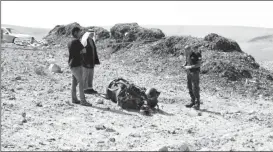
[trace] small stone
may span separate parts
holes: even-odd
[[[164,147],[161,148],[157,151],[168,151],[168,147],[164,146]]]
[[[42,107],[42,103],[41,102],[37,102],[39,103],[36,103],[37,108],[38,107]]]
[[[15,90],[13,89],[11,89],[11,92],[15,92]]]
[[[186,114],[189,116],[193,117],[197,116],[197,112],[193,110],[191,110]]]
[[[229,140],[234,141],[235,141],[235,138],[233,137]]]
[[[109,141],[114,142],[116,141],[115,138],[110,138]]]
[[[60,67],[56,64],[50,64],[49,69],[50,72],[57,73],[61,73],[62,72]]]
[[[187,132],[190,134],[194,133],[193,132],[192,129],[189,129]]]
[[[15,100],[17,98],[13,97],[10,97],[9,100]]]
[[[28,121],[24,118],[22,121],[22,123],[26,123]]]
[[[48,89],[47,93],[50,94],[50,93],[54,93],[54,91],[52,89]]]
[[[23,88],[21,87],[19,87],[15,89],[19,90],[23,90]]]
[[[106,131],[107,132],[115,132],[115,130],[111,128],[107,128]]]
[[[180,145],[178,149],[178,151],[190,151],[188,144],[184,143]]]
[[[129,135],[129,136],[134,137],[141,137],[141,135],[137,133],[132,133],[130,134]]]
[[[55,138],[51,138],[47,140],[50,142],[55,141],[57,140]]]
[[[14,79],[16,80],[20,80],[23,79],[19,76],[18,76]]]
[[[96,130],[103,130],[107,128],[103,125],[97,125],[95,126]]]

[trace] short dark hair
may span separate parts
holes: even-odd
[[[76,37],[75,32],[79,32],[80,30],[80,28],[79,27],[75,27],[73,28],[71,33],[73,37]]]

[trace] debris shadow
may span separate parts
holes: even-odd
[[[210,114],[214,114],[217,115],[222,116],[220,112],[216,112],[205,109],[201,109],[198,111],[203,112],[205,112]]]
[[[118,110],[109,108],[108,106],[108,108],[104,108],[96,106],[94,106],[94,105],[89,107],[94,108],[98,110],[107,111],[112,112],[117,114],[128,115],[132,116],[134,115]]]
[[[174,116],[174,114],[166,112],[160,109],[156,110],[155,109],[155,113],[156,113],[168,116]]]

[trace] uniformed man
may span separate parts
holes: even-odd
[[[200,91],[199,82],[200,78],[199,77],[201,62],[202,58],[201,51],[196,48],[198,47],[195,47],[185,46],[185,53],[186,59],[185,63],[183,67],[184,67],[187,73],[187,85],[191,99],[191,103],[187,104],[186,107],[189,108],[193,107],[193,105],[195,109],[198,110],[200,109]]]

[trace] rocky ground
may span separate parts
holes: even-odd
[[[71,88],[71,74],[67,64],[68,54],[67,50],[63,49],[34,50],[11,46],[5,46],[8,48],[2,48],[1,57],[1,149],[11,151],[28,151],[33,150],[37,151],[54,150],[127,150],[149,150],[153,151],[164,150],[193,150],[200,151],[211,150],[240,151],[273,150],[273,102],[261,99],[245,98],[238,96],[223,96],[216,93],[212,94],[201,90],[202,105],[200,112],[183,107],[190,99],[187,93],[185,73],[178,76],[162,76],[146,73],[142,73],[137,70],[132,70],[133,66],[127,67],[123,66],[122,61],[118,62],[115,55],[100,59],[102,64],[95,68],[94,86],[97,91],[103,94],[108,83],[115,78],[122,77],[140,86],[157,88],[161,93],[159,100],[160,111],[154,113],[150,116],[145,116],[133,111],[123,110],[110,101],[94,95],[86,95],[88,102],[93,103],[92,107],[71,104],[70,92]],[[50,73],[48,68],[51,63],[55,63],[62,68],[63,73]]]

